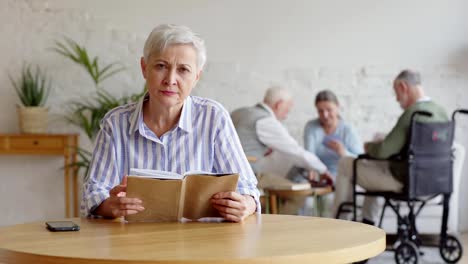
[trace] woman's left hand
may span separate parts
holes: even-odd
[[[244,220],[248,216],[252,214],[256,211],[256,205],[255,201],[252,196],[248,195],[242,195],[236,192],[219,192],[212,197],[211,202],[214,208],[227,220],[235,222],[240,222]]]
[[[346,150],[344,146],[340,141],[336,140],[330,140],[327,142],[327,146],[333,150],[341,157],[345,156],[346,152]]]

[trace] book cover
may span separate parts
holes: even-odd
[[[231,191],[235,191],[237,187],[238,174],[217,174],[198,172],[191,172],[181,175],[175,173],[150,170],[132,169],[127,180],[127,197],[138,198],[142,200],[145,210],[133,215],[126,216],[126,221],[151,222],[156,222],[179,221],[183,218],[194,220],[207,217],[221,217],[215,208],[211,206],[210,200],[213,195],[219,192]]]

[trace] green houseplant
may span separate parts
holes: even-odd
[[[131,102],[139,100],[145,93],[145,89],[140,93],[136,93],[129,96],[124,96],[120,98],[114,96],[101,87],[101,82],[106,79],[124,70],[124,69],[119,63],[112,63],[102,66],[97,56],[91,58],[86,48],[69,38],[65,37],[62,41],[56,41],[52,50],[79,65],[87,72],[94,83],[96,89],[96,93],[85,99],[72,101],[69,105],[68,111],[64,118],[70,123],[80,128],[92,143],[99,130],[100,121],[108,111],[118,106]],[[92,153],[86,149],[78,148],[77,152],[79,156],[79,161],[68,166],[73,166],[78,170],[84,170],[85,177],[87,176],[90,164]]]
[[[51,89],[50,82],[43,71],[37,66],[34,68],[30,65],[24,65],[20,77],[16,80],[11,76],[9,76],[11,82],[22,104],[17,106],[19,121],[20,132],[25,133],[43,133],[47,132],[48,114],[48,109],[44,106],[48,98]]]

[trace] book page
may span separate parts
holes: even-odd
[[[182,179],[183,177],[182,175],[172,172],[162,171],[158,170],[144,169],[131,168],[130,171],[129,175],[132,176],[136,176],[149,178],[168,179]]]
[[[127,191],[126,193],[127,197],[138,198],[142,200],[145,210],[136,214],[127,216],[124,218],[128,221],[149,222],[155,222],[178,221],[180,217],[179,206],[180,208],[180,199],[182,188],[182,180],[167,180],[141,177],[139,176],[128,176],[127,183]]]
[[[231,191],[235,191],[237,187],[238,174],[231,174],[222,176],[206,175],[188,175],[185,179],[185,190],[183,210],[183,217],[194,220],[206,217],[221,217],[217,210],[212,206],[210,200],[213,195],[219,192]]]
[[[236,173],[219,173],[209,172],[199,171],[193,170],[195,171],[187,171],[183,176],[185,177],[191,175],[206,175],[219,176],[223,176],[235,174]]]

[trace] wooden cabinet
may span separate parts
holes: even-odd
[[[78,216],[78,179],[76,170],[67,166],[66,165],[76,162],[77,158],[76,148],[78,145],[78,135],[74,134],[0,134],[0,155],[59,155],[64,157],[64,164],[65,212],[66,217],[74,216]],[[70,208],[70,204],[71,194],[73,198],[73,208]]]

